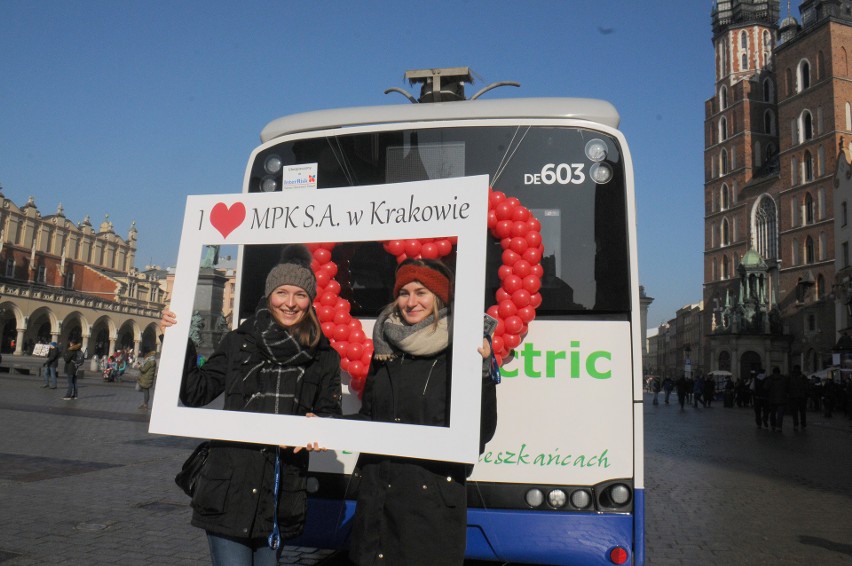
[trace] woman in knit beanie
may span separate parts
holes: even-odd
[[[393,290],[395,300],[382,311],[375,324],[373,334],[374,355],[370,373],[366,380],[359,417],[367,420],[433,426],[449,426],[451,387],[451,317],[453,294],[453,274],[440,260],[410,259],[400,264],[396,272]],[[460,565],[464,562],[466,535],[466,478],[470,470],[461,463],[361,454],[353,477],[360,478],[350,545],[350,557],[356,565],[374,564],[377,556],[386,564],[411,566]],[[483,357],[480,440],[482,446],[492,437],[496,426],[496,390],[490,371],[490,348],[484,340],[480,353]]]
[[[180,390],[180,401],[189,408],[205,406],[224,393],[224,410],[296,415],[339,415],[341,411],[340,358],[323,334],[313,307],[316,291],[316,279],[311,268],[311,254],[303,245],[289,245],[283,249],[279,263],[267,274],[264,300],[256,311],[235,330],[228,332],[201,368],[196,365],[196,349],[190,340]],[[281,541],[298,536],[303,529],[306,512],[306,483],[309,451],[275,446],[214,440],[210,445],[208,458],[199,475],[192,498],[192,524],[206,531],[213,564],[276,565],[281,552]],[[174,313],[166,309],[160,325],[165,328],[177,322]]]

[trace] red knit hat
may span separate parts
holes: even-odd
[[[450,282],[447,276],[439,271],[425,265],[411,264],[404,264],[397,270],[394,291],[394,298],[398,297],[401,288],[411,282],[416,281],[420,283],[442,300],[445,305],[449,304],[449,300],[451,295]]]

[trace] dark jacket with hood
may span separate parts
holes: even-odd
[[[212,441],[208,459],[200,475],[192,500],[193,516],[191,524],[220,535],[244,538],[266,538],[272,530],[274,471],[276,447],[257,444],[219,441]],[[255,392],[248,390],[244,377],[248,369],[262,360],[255,329],[256,316],[248,318],[236,331],[229,332],[201,368],[197,368],[195,347],[188,348],[180,395],[181,402],[187,406],[198,407],[207,405],[224,392],[224,409],[241,411]],[[302,415],[311,412],[321,415],[339,415],[341,410],[340,358],[323,335],[318,345],[314,348],[297,391],[293,414]],[[299,535],[303,529],[306,512],[306,477],[309,457],[306,450],[295,454],[292,449],[282,449],[281,485],[278,512],[279,527],[283,541]]]
[[[467,506],[466,483],[471,467],[462,463],[362,454],[353,475],[352,490],[357,490],[358,508],[351,536],[350,558],[358,565],[381,564],[414,566],[462,564],[465,550]],[[447,349],[433,356],[415,357],[406,354],[387,362],[374,362],[365,384],[360,416],[374,421],[443,426],[449,425],[450,377],[450,356]],[[496,387],[490,376],[487,365],[483,363],[482,404],[480,435],[480,452],[496,430]]]

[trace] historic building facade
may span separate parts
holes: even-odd
[[[71,338],[82,340],[83,348],[90,354],[105,354],[120,348],[132,347],[136,352],[158,349],[158,327],[160,314],[167,298],[160,286],[159,270],[153,269],[141,272],[134,267],[137,233],[135,226],[131,226],[125,239],[115,233],[107,216],[96,230],[87,216],[79,225],[66,218],[60,204],[55,214],[42,216],[32,197],[21,207],[5,197],[0,188],[0,352],[19,355],[31,352],[33,344],[53,341],[64,344]]]
[[[736,377],[758,366],[779,365],[785,373],[795,364],[810,372],[829,366],[836,341],[834,292],[835,261],[833,178],[837,168],[840,139],[852,133],[852,77],[848,49],[852,48],[852,0],[805,0],[800,3],[801,24],[789,13],[779,25],[779,0],[718,0],[711,15],[715,58],[715,93],[705,104],[705,192],[704,333],[707,338],[704,365],[708,371],[730,368]],[[740,266],[747,255],[748,265]]]

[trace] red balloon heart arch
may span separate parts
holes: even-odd
[[[491,235],[499,240],[502,248],[502,264],[497,272],[502,284],[495,294],[496,303],[486,311],[498,321],[492,342],[498,365],[521,342],[542,301],[540,293],[542,274],[541,259],[544,251],[540,223],[518,199],[489,189],[488,229]],[[331,260],[335,243],[308,244],[313,257],[312,267],[317,279],[317,294],[314,304],[323,332],[341,358],[341,368],[351,375],[350,387],[360,395],[363,390],[373,351],[373,341],[365,335],[360,320],[350,315],[350,302],[338,296],[342,287],[335,278],[339,267]],[[383,243],[385,250],[396,257],[398,264],[408,258],[438,259],[451,253],[456,242],[456,238],[425,238],[426,239],[391,240]]]

